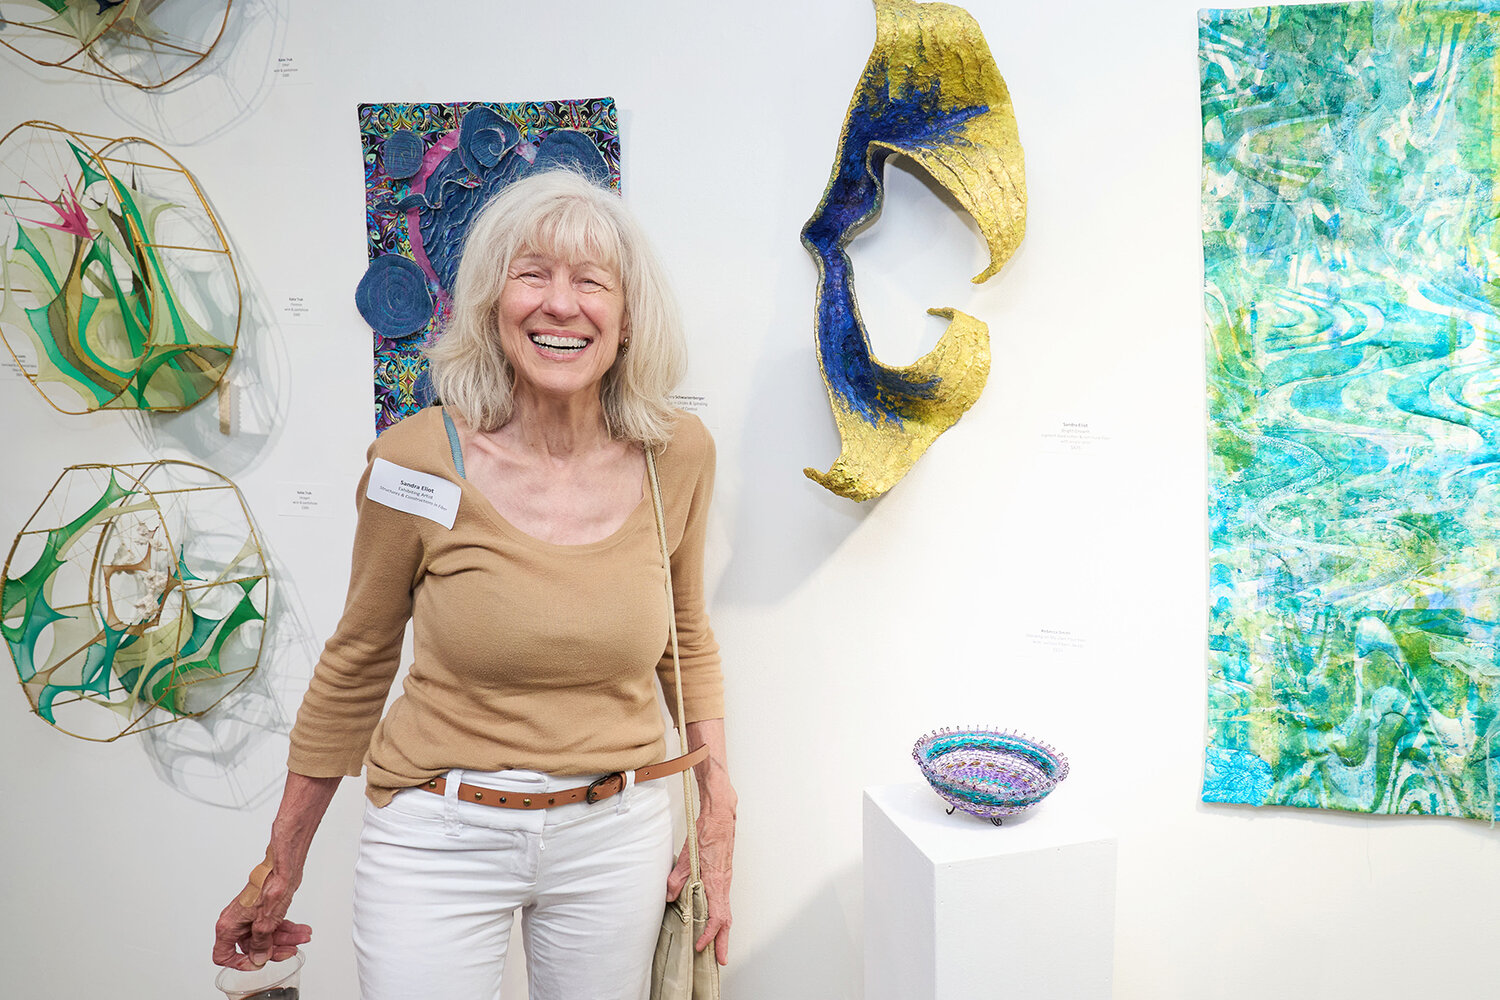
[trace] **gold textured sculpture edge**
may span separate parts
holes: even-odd
[[[990,260],[974,282],[987,281],[1012,257],[1024,234],[1026,207],[1023,155],[1009,92],[978,26],[967,12],[950,4],[876,0],[877,39],[845,118],[830,183],[801,237],[820,268],[816,318],[819,362],[841,439],[841,456],[827,472],[806,468],[805,475],[837,494],[860,501],[880,496],[901,479],[933,442],[971,407],[984,387],[990,366],[988,328],[981,320],[949,307],[928,310],[951,321],[934,349],[907,367],[887,367],[874,358],[854,299],[847,243],[880,214],[883,162],[892,154],[904,154],[958,200],[974,219],[984,237]]]

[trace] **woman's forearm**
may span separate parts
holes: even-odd
[[[689,750],[705,745],[710,749],[706,759],[695,766],[694,770],[699,790],[702,811],[705,816],[719,816],[732,821],[737,813],[737,795],[729,778],[724,720],[720,718],[687,723],[686,729]]]
[[[270,844],[273,868],[291,881],[294,890],[301,880],[301,872],[314,835],[341,781],[340,777],[315,778],[289,771],[282,799],[272,827]]]
[[[708,905],[708,922],[694,947],[700,951],[712,945],[718,964],[726,964],[728,956],[728,937],[731,924],[730,892],[738,798],[728,775],[724,722],[721,718],[689,723],[686,728],[689,747],[708,746],[708,757],[695,766],[701,809],[697,824],[701,872]],[[678,865],[677,881],[669,880],[669,897],[673,899],[688,876],[689,865],[686,846]]]

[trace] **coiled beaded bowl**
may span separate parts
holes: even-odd
[[[1013,732],[976,728],[944,728],[923,736],[913,747],[913,756],[927,781],[941,797],[950,803],[950,814],[955,808],[992,821],[998,827],[1002,818],[1034,806],[1069,775],[1069,760],[1056,749]]]

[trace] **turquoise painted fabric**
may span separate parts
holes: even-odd
[[[1494,739],[1500,687],[1496,645],[1500,606],[1500,191],[1496,185],[1500,3],[1316,4],[1202,12],[1199,19],[1203,141],[1203,231],[1210,457],[1210,621],[1205,801],[1494,819],[1500,770]]]

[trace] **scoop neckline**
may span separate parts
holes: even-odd
[[[555,551],[567,553],[581,553],[600,550],[614,546],[624,539],[634,528],[634,524],[641,516],[642,510],[650,505],[650,496],[646,481],[647,473],[642,473],[641,490],[642,497],[617,529],[603,538],[583,543],[559,543],[547,541],[521,529],[503,516],[485,494],[464,473],[460,473],[450,451],[449,460],[450,470],[457,476],[461,490],[470,494],[475,498],[483,513],[505,533],[524,544],[546,551]],[[446,428],[439,430],[446,439]]]

